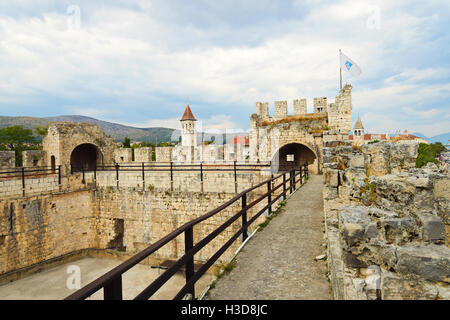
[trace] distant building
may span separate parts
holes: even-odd
[[[237,137],[224,146],[213,143],[209,144],[202,143],[198,145],[197,141],[196,122],[197,120],[188,104],[180,120],[181,124],[181,143],[170,149],[170,156],[168,161],[181,162],[205,162],[238,161],[244,161],[248,158],[249,152],[249,137]]]
[[[358,116],[358,118],[354,125],[353,130],[353,134],[349,135],[349,140],[353,140],[355,145],[360,145],[371,142],[376,141],[388,141],[390,137],[386,134],[371,134],[365,133],[364,127],[360,118],[360,116]]]
[[[197,121],[192,112],[190,108],[189,104],[188,104],[180,121],[181,123],[181,138],[182,146],[189,147],[196,146],[197,144],[195,124],[196,120]]]
[[[428,144],[430,143],[426,140],[422,138],[415,135],[409,134],[407,130],[405,130],[403,134],[398,134],[393,137],[392,136],[392,141],[400,143],[409,143],[415,141],[413,142],[424,143]]]
[[[239,154],[244,155],[245,158],[249,157],[250,153],[250,140],[249,136],[235,136],[235,137],[227,142],[227,150],[230,150],[229,158],[232,159],[234,158],[234,152],[238,152]]]

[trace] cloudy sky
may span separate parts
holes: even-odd
[[[308,98],[308,109],[312,113],[312,97],[326,96],[332,101],[339,92],[339,67],[338,50],[341,49],[361,67],[363,73],[357,78],[344,73],[344,81],[353,84],[353,117],[360,115],[368,132],[393,132],[406,129],[432,136],[450,131],[450,1],[355,1],[195,0],[111,0],[105,1],[83,0],[5,0],[0,2],[0,115],[17,116],[50,116],[74,114],[91,116],[99,119],[142,127],[157,126],[178,127],[178,122],[188,102],[204,129],[249,129],[249,115],[255,111],[255,101],[268,101],[273,111],[273,101],[287,100],[291,111],[293,99],[304,97]]]

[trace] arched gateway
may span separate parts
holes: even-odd
[[[317,157],[313,151],[308,147],[302,144],[298,143],[289,143],[280,148],[272,159],[272,168],[274,172],[278,172],[289,171],[302,165],[306,164],[310,165],[317,164]]]
[[[70,158],[70,163],[72,172],[77,172],[82,170],[87,171],[92,171],[97,165],[101,165],[102,161],[102,154],[98,147],[94,145],[89,143],[85,143],[78,146],[72,151]]]
[[[90,171],[103,164],[109,164],[113,163],[114,155],[114,142],[112,138],[106,135],[97,124],[83,123],[57,122],[52,124],[48,128],[48,133],[43,142],[44,151],[46,151],[47,161],[54,168],[61,166],[62,174],[67,174],[71,172],[75,172],[83,170]]]

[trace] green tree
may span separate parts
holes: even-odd
[[[430,143],[430,147],[435,154],[436,157],[440,156],[440,154],[444,151],[446,151],[446,147],[440,142],[436,142],[431,144]]]
[[[0,145],[3,150],[10,150],[15,151],[15,158],[16,166],[22,166],[22,150],[38,149],[38,143],[33,135],[33,130],[24,128],[21,126],[11,126],[0,129]]]
[[[41,140],[47,135],[48,131],[48,127],[49,125],[45,126],[35,126],[34,131],[40,138]]]
[[[122,147],[125,148],[131,148],[131,142],[130,138],[126,137],[125,137],[122,143]]]
[[[430,162],[437,164],[439,163],[437,159],[436,158],[436,151],[438,147],[431,145],[423,143],[420,143],[419,146],[418,151],[418,155],[416,159],[416,168],[420,168]]]

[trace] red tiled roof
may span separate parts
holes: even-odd
[[[400,135],[396,135],[395,138],[399,140],[410,140],[419,139],[420,137],[410,134],[398,134]]]
[[[365,134],[364,136],[364,140],[377,140],[379,139],[386,140],[386,134]],[[354,140],[354,135],[349,135],[349,140]]]
[[[193,114],[190,108],[189,104],[188,104],[185,110],[181,120],[196,120],[196,119]]]
[[[241,144],[245,146],[249,146],[249,137],[247,136],[236,136],[231,140],[226,143],[229,144]]]

